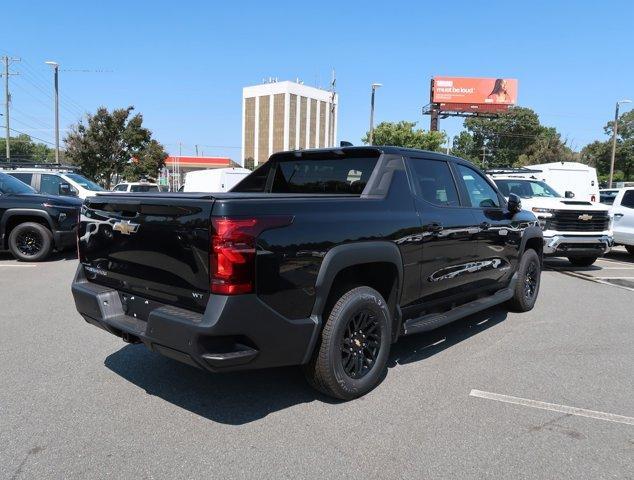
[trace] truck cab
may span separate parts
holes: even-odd
[[[613,244],[609,208],[603,204],[577,198],[573,195],[563,196],[548,184],[536,177],[532,171],[527,169],[505,170],[488,170],[488,175],[496,184],[503,195],[508,198],[513,193],[521,198],[523,208],[535,214],[543,231],[544,245],[543,256],[560,257],[567,257],[574,266],[590,266],[601,256],[608,252]]]

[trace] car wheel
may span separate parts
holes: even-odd
[[[515,288],[513,297],[508,302],[508,306],[513,310],[519,312],[525,312],[531,310],[534,306],[539,292],[541,273],[541,264],[540,259],[536,251],[532,249],[529,249],[524,252],[520,261],[517,273],[517,282]]]
[[[630,255],[634,255],[634,245],[626,245],[625,247],[627,251]]]
[[[25,222],[14,227],[9,236],[9,249],[16,259],[23,261],[42,261],[50,254],[53,244],[53,240],[51,232],[47,228],[40,224],[31,222]]]
[[[379,292],[369,287],[361,286],[348,291],[340,297],[331,310],[326,321],[318,344],[311,361],[305,368],[306,377],[311,385],[326,394],[339,399],[348,400],[362,396],[377,386],[385,378],[391,341],[391,328],[390,315],[386,302]]]
[[[569,262],[574,266],[585,267],[591,266],[596,261],[598,257],[568,257]]]

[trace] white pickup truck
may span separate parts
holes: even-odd
[[[609,189],[601,191],[601,201],[610,207],[610,214],[613,220],[613,235],[615,244],[624,246],[631,255],[634,255],[634,187],[627,187],[618,189]]]
[[[603,204],[571,198],[565,198],[543,181],[533,178],[532,174],[519,170],[515,173],[508,171],[497,171],[489,172],[490,177],[506,197],[513,193],[521,198],[522,208],[535,214],[543,231],[544,245],[543,256],[566,257],[574,266],[590,266],[601,256],[608,252],[613,244],[609,207]]]

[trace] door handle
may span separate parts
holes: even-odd
[[[624,214],[620,213],[616,213],[613,215],[616,219],[617,217],[620,218],[624,216]]]
[[[424,225],[424,230],[428,232],[434,233],[438,233],[442,231],[444,227],[441,223],[437,222],[435,222],[428,224]]]
[[[483,230],[488,230],[491,226],[491,224],[487,222],[482,222],[479,226],[480,229]]]

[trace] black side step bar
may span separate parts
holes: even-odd
[[[403,335],[407,335],[429,331],[465,317],[507,301],[513,297],[516,281],[515,275],[507,287],[490,296],[481,298],[465,304],[443,313],[437,313],[429,314],[416,318],[407,320],[403,325]]]

